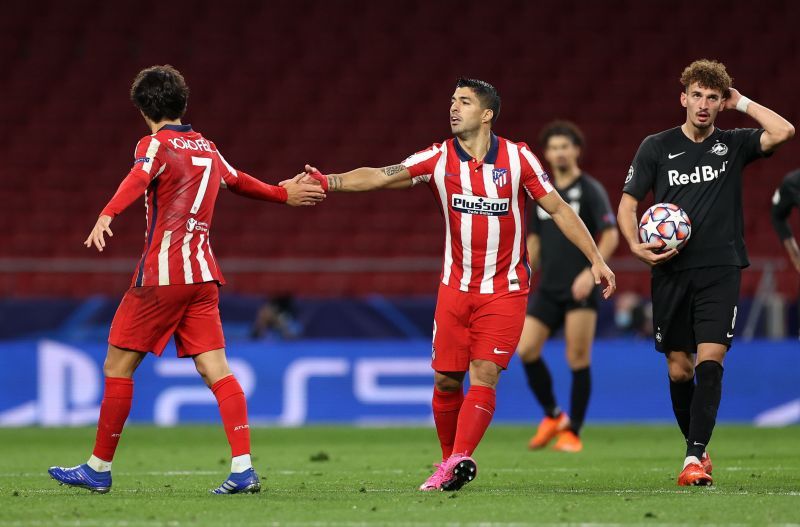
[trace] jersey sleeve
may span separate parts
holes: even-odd
[[[744,156],[745,164],[749,163],[758,159],[771,156],[773,152],[763,152],[760,141],[763,129],[744,128],[734,130],[734,133],[741,144],[742,151]]]
[[[547,173],[542,166],[538,159],[531,151],[527,144],[521,142],[520,147],[520,170],[521,182],[528,195],[533,199],[540,199],[554,190]]]
[[[412,186],[422,182],[426,183],[430,181],[440,154],[442,153],[441,144],[433,144],[432,146],[424,150],[418,152],[408,157],[401,163],[409,172],[412,182]]]
[[[628,171],[623,188],[623,192],[632,196],[641,202],[653,188],[656,179],[658,152],[658,147],[653,136],[648,136],[641,144]]]
[[[589,211],[592,219],[592,223],[596,226],[597,232],[591,234],[594,235],[605,230],[616,226],[616,218],[612,209],[610,203],[607,193],[601,184],[595,180],[589,180],[587,187],[589,191],[586,195],[589,207]]]
[[[215,148],[217,154],[222,165],[222,180],[227,188],[234,193],[242,196],[264,201],[268,201],[280,203],[285,203],[288,199],[288,193],[286,189],[282,187],[267,184],[257,179],[242,171],[235,169],[227,162],[222,154]]]
[[[781,240],[791,239],[793,235],[788,221],[792,208],[796,207],[800,208],[800,169],[790,173],[785,177],[780,186],[775,192],[772,199],[771,218],[772,224],[776,232]]]
[[[134,159],[134,163],[131,171],[140,170],[149,175],[151,180],[160,175],[166,168],[166,157],[165,148],[157,138],[153,136],[146,136],[139,141],[135,149]]]
[[[144,193],[151,181],[160,175],[166,168],[164,148],[160,141],[153,136],[146,136],[137,143],[134,153],[134,163],[128,174],[120,184],[115,194],[100,213],[114,218],[122,212]]]

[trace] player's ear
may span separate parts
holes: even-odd
[[[482,122],[485,123],[491,122],[492,118],[493,118],[494,114],[493,110],[489,109],[486,109],[483,111]]]
[[[687,101],[688,99],[686,91],[685,90],[681,92],[680,101],[681,101],[681,105],[685,108],[687,107]]]

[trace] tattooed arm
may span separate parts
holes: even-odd
[[[379,168],[362,167],[345,173],[337,174],[330,174],[323,176],[327,181],[327,190],[339,192],[357,192],[374,190],[383,188],[394,189],[406,189],[412,186],[411,176],[407,168],[401,164]],[[317,172],[315,168],[306,165],[306,173],[310,174]]]

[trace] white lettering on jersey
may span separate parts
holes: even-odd
[[[709,182],[716,179],[725,172],[728,161],[724,161],[720,169],[716,170],[711,166],[705,165],[700,167],[696,167],[690,174],[682,174],[677,170],[669,170],[668,173],[669,186],[676,186],[690,184],[697,184],[703,182]]]
[[[460,194],[453,194],[451,197],[451,205],[455,211],[468,214],[491,216],[503,216],[508,214],[509,208],[509,198],[493,198]]]
[[[191,140],[179,137],[175,138],[167,139],[172,147],[176,149],[197,151],[214,152],[210,144],[207,140],[202,138],[195,140]]]

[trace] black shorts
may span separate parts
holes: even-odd
[[[537,290],[529,296],[527,315],[538,319],[554,333],[563,325],[566,313],[576,309],[589,309],[597,311],[600,297],[600,287],[595,287],[590,295],[582,301],[575,301],[569,289],[560,292],[544,290]]]
[[[734,266],[717,266],[691,269],[652,277],[653,328],[656,348],[659,352],[680,351],[696,354],[698,343],[717,343],[731,347],[736,318],[741,276],[741,268]]]

